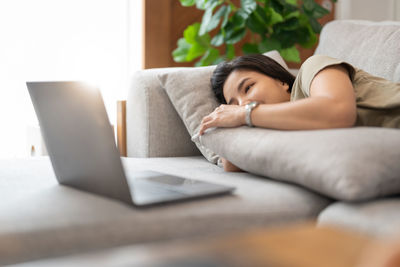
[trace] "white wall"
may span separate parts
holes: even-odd
[[[335,19],[360,19],[376,21],[392,20],[396,20],[400,21],[400,0],[338,0],[336,4],[336,8]]]
[[[116,110],[115,103],[117,99],[125,98],[129,81],[130,74],[136,69],[141,69],[142,25],[141,21],[142,13],[141,1],[134,0],[0,0],[0,158],[24,157],[30,154],[27,145],[27,129],[33,125],[37,125],[37,119],[25,83],[26,81],[45,80],[85,80],[97,84],[101,89],[111,122],[115,123]]]

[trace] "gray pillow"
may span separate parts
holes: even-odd
[[[211,89],[210,79],[215,66],[209,67],[202,67],[183,69],[168,73],[159,75],[158,77],[162,87],[165,89],[173,105],[183,122],[190,135],[193,136],[199,131],[202,118],[212,112],[219,105]],[[201,145],[198,139],[193,140],[198,148],[208,161],[216,164],[218,160],[218,156],[214,153]]]
[[[298,184],[330,197],[342,200],[363,200],[400,193],[400,130],[385,128],[361,127],[342,129],[299,131],[282,131],[257,128],[251,128],[245,126],[237,128],[218,128],[200,137],[200,142],[219,155],[227,159],[240,168],[249,172],[278,180],[285,181]]]
[[[220,105],[217,101],[211,89],[210,78],[216,66],[212,66],[208,67],[201,67],[182,69],[169,73],[162,74],[158,76],[161,85],[166,91],[173,105],[183,122],[196,145],[206,159],[215,164],[218,162],[218,155],[207,148],[202,146],[198,139],[197,133],[199,131],[202,118],[214,111],[214,109]],[[278,52],[274,50],[263,54],[275,60],[287,69],[287,66]]]

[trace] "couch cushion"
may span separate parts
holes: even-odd
[[[127,174],[131,171],[149,169],[237,187],[233,195],[209,198],[167,205],[139,209],[114,200],[95,195],[57,184],[48,158],[19,160],[8,160],[0,161],[0,195],[2,199],[0,203],[0,264],[10,263],[46,257],[65,255],[90,250],[126,244],[155,241],[168,239],[209,235],[253,227],[314,218],[330,201],[321,196],[296,186],[264,179],[247,173],[227,173],[217,166],[209,163],[200,155],[199,157],[163,158],[128,158],[123,161]]]
[[[159,78],[161,85],[166,91],[174,107],[180,116],[185,125],[187,130],[191,136],[194,136],[199,130],[200,123],[203,117],[210,113],[219,105],[210,87],[210,78],[216,66],[212,66],[208,67],[200,67],[180,70],[172,73],[161,74]],[[218,162],[218,155],[202,146],[197,139],[193,139],[193,140],[198,148],[207,160],[215,164]]]
[[[335,20],[325,25],[322,30],[318,46],[315,53],[326,55],[343,60],[359,68],[376,76],[377,76],[400,83],[400,22],[375,22],[355,20]]]
[[[129,157],[146,157],[195,156],[201,154],[192,141],[182,121],[170,101],[165,91],[161,86],[157,78],[158,74],[163,73],[172,72],[183,68],[162,68],[137,71],[133,74],[127,99],[126,112],[127,134],[127,152]]]
[[[388,237],[395,236],[400,237],[400,196],[398,197],[375,200],[367,202],[355,203],[336,202],[322,211],[318,218],[318,225],[320,226],[331,225],[338,226],[365,233],[381,237]]]
[[[400,193],[400,130],[396,129],[365,127],[357,127],[345,129],[316,130],[304,131],[280,131],[243,126],[238,128],[219,128],[204,135],[200,139],[203,144],[219,155],[227,159],[240,168],[249,172],[279,180],[295,183],[336,199],[347,200],[360,200]]]

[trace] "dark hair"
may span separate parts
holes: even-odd
[[[223,87],[226,80],[231,73],[236,70],[248,70],[255,71],[286,83],[289,85],[289,91],[290,93],[295,79],[296,78],[281,65],[274,60],[267,56],[260,54],[253,54],[238,57],[231,61],[225,61],[218,64],[212,75],[211,79],[211,83],[212,89],[218,101],[223,104],[227,104],[223,94]]]

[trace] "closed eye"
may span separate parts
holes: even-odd
[[[247,93],[251,88],[254,84],[254,83],[251,84],[245,87],[245,93]]]

